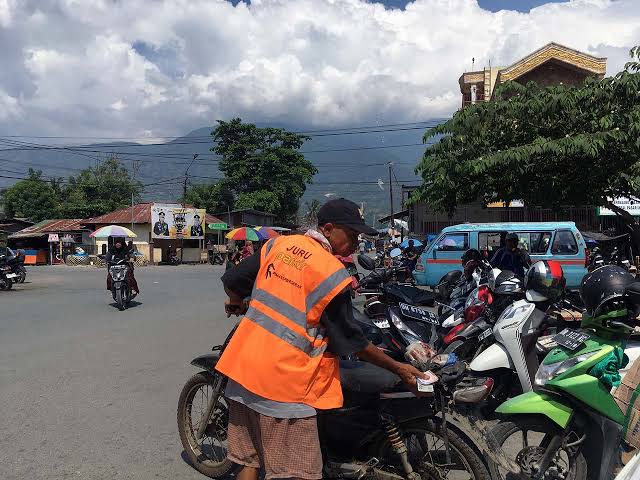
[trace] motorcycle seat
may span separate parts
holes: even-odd
[[[393,373],[369,363],[360,361],[346,360],[340,360],[340,380],[343,389],[350,392],[362,394],[369,394],[388,393],[398,391],[399,386],[402,390],[402,384],[400,378]]]
[[[433,305],[435,298],[435,294],[431,292],[424,290],[414,286],[408,285],[403,285],[397,287],[407,296],[412,299],[412,304],[418,306],[429,306]]]

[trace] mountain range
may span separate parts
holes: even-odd
[[[400,210],[400,184],[419,183],[414,170],[425,149],[421,140],[427,128],[414,125],[359,130],[355,132],[375,130],[375,133],[351,133],[354,131],[318,131],[300,148],[307,158],[317,166],[318,172],[301,200],[301,213],[305,211],[304,203],[316,198],[322,203],[328,199],[342,196],[364,205],[366,222],[373,223],[374,219],[389,214],[390,208],[388,163],[392,163],[392,177],[395,210]],[[222,176],[217,167],[217,158],[210,150],[213,144],[211,135],[212,127],[204,127],[164,143],[106,142],[81,145],[35,143],[41,140],[0,140],[4,143],[0,152],[0,175],[7,177],[24,177],[29,168],[41,170],[46,177],[68,177],[112,154],[116,155],[145,186],[143,197],[146,201],[175,201],[181,196],[184,174],[194,155],[198,155],[189,169],[189,183],[209,183]],[[17,178],[0,178],[0,188],[16,182]]]

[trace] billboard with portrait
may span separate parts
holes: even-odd
[[[152,238],[159,239],[204,239],[206,209],[184,208],[178,204],[153,204],[151,210]]]

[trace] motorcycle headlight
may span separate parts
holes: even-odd
[[[392,310],[390,310],[390,316],[391,320],[394,325],[401,333],[405,335],[410,339],[410,344],[414,341],[420,341],[420,337],[402,321],[400,317]]]
[[[597,353],[597,351],[594,351],[570,358],[566,360],[549,364],[541,364],[535,376],[535,385],[540,386],[544,386],[549,381],[573,367],[582,362],[585,361]]]

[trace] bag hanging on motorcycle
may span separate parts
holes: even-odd
[[[625,441],[636,449],[640,449],[640,359],[637,359],[628,370],[620,385],[613,393],[616,402],[626,417],[625,428]]]

